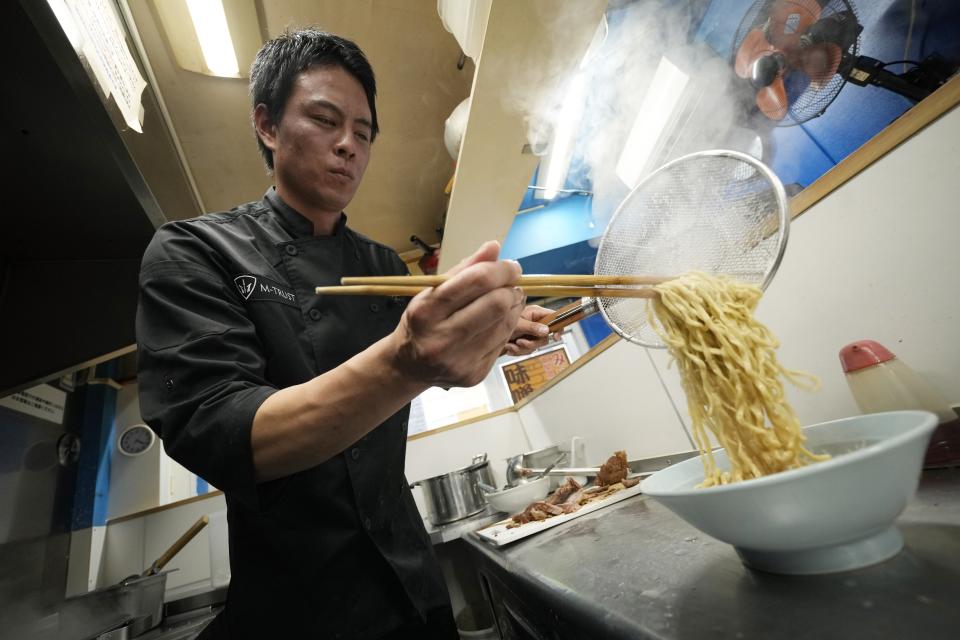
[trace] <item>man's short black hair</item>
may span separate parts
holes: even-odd
[[[315,29],[303,29],[286,33],[267,42],[259,51],[251,67],[250,80],[250,92],[253,108],[262,103],[266,106],[270,120],[276,124],[280,122],[295,79],[302,72],[314,66],[339,66],[356,78],[361,84],[368,99],[372,125],[371,143],[379,131],[375,104],[376,84],[373,70],[363,51],[353,42],[345,38]],[[257,135],[258,146],[269,169],[274,170],[273,155]]]

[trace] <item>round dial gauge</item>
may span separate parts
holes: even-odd
[[[119,436],[117,442],[118,450],[122,453],[129,456],[136,456],[144,453],[150,449],[154,442],[156,437],[153,431],[145,424],[138,424],[126,428]]]

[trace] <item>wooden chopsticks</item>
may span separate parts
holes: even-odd
[[[581,297],[653,298],[659,295],[653,288],[607,288],[563,286],[523,286],[521,287],[528,296]],[[316,287],[316,295],[350,295],[395,296],[406,297],[413,296],[432,287],[424,286],[353,285],[355,286],[340,286]]]
[[[531,285],[536,286],[602,286],[625,285],[657,285],[672,279],[674,277],[643,275],[560,275],[539,274],[521,276],[518,282],[519,286]],[[422,276],[389,276],[345,277],[341,278],[341,285],[390,285],[423,286],[430,287],[437,286],[447,281],[448,275]]]
[[[657,296],[656,291],[648,286],[637,286],[658,284],[667,281],[671,277],[638,275],[622,276],[573,275],[529,275],[520,277],[518,284],[528,296],[653,298]],[[426,289],[440,285],[447,280],[447,275],[431,276],[397,276],[345,277],[341,279],[342,286],[316,287],[316,295],[368,295],[391,296],[413,296]]]

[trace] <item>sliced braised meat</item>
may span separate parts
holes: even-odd
[[[603,487],[615,484],[626,478],[629,472],[629,467],[625,451],[616,451],[601,467],[597,477],[597,485]]]
[[[601,500],[626,488],[634,486],[639,482],[639,478],[628,479],[629,468],[625,451],[618,451],[605,462],[598,473],[596,485],[585,489],[573,477],[567,477],[554,493],[545,499],[531,503],[522,512],[512,516],[506,528],[514,528],[530,522],[544,520],[553,516],[572,513],[589,503]]]
[[[554,505],[559,505],[567,502],[570,497],[582,488],[580,484],[572,477],[567,476],[563,484],[561,484],[545,501]]]

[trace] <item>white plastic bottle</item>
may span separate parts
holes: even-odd
[[[937,414],[940,425],[932,436],[924,466],[938,466],[960,462],[960,420],[947,401],[928,382],[881,344],[871,340],[862,340],[844,346],[839,354],[849,387],[859,408],[865,413],[913,409],[927,410]]]

